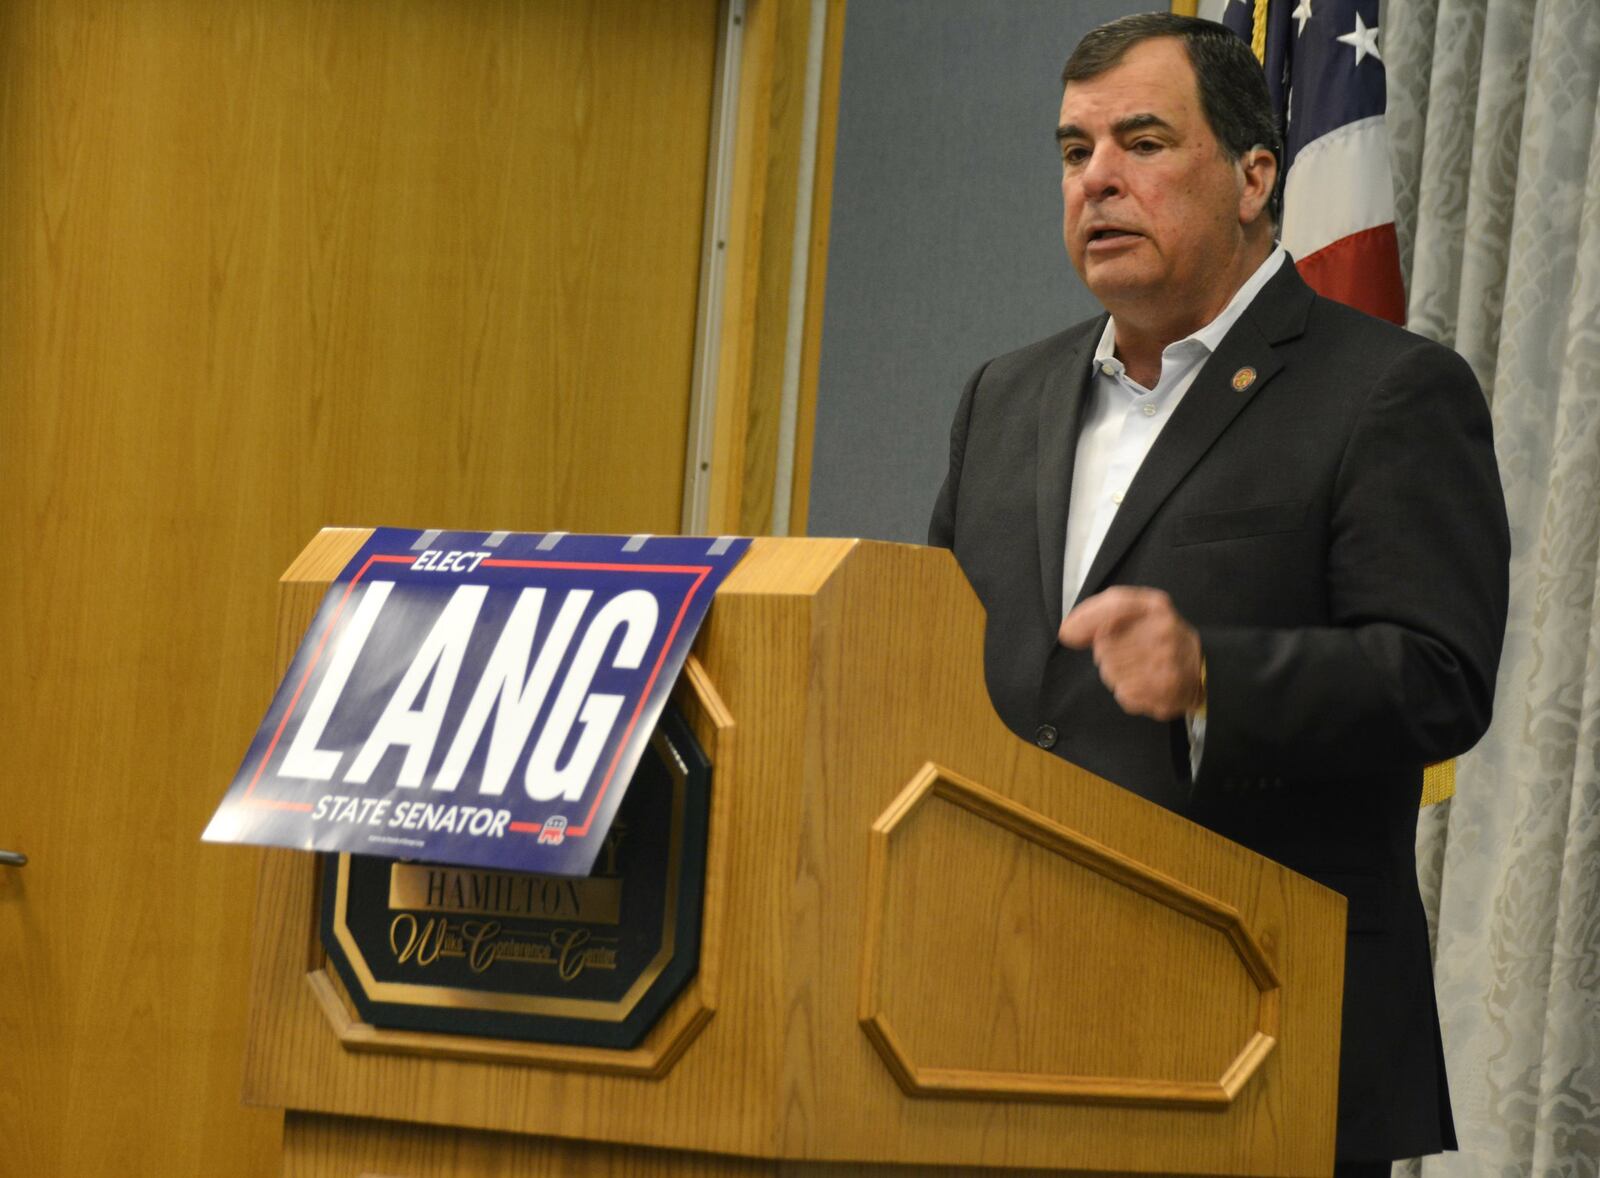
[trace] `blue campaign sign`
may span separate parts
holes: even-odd
[[[750,545],[747,539],[414,531],[378,528],[331,585],[220,807],[205,830],[204,839],[569,875],[588,874],[717,587]]]

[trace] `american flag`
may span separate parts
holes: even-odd
[[[1385,126],[1386,80],[1378,22],[1379,0],[1229,0],[1222,21],[1251,44],[1266,73],[1269,89],[1285,133],[1282,239],[1307,283],[1320,294],[1400,324],[1405,321],[1405,298],[1394,225],[1394,200],[1388,136]]]

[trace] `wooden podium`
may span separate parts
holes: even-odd
[[[1327,1175],[1332,1169],[1343,936],[1343,897],[1017,739],[993,713],[981,674],[983,612],[949,552],[855,540],[758,540],[718,593],[676,695],[714,766],[702,953],[697,975],[636,1049],[578,1048],[376,1029],[359,1022],[318,946],[316,856],[266,852],[256,917],[245,1100],[285,1109],[285,1174],[308,1178],[493,1176],[954,1175],[1042,1172]],[[286,665],[325,588],[368,533],[324,531],[282,577],[279,666]]]

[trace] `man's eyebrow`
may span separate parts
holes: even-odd
[[[1155,128],[1169,131],[1173,129],[1170,123],[1156,114],[1145,112],[1127,116],[1116,121],[1112,126],[1113,133],[1120,137],[1141,130]],[[1057,127],[1055,134],[1058,142],[1070,139],[1087,139],[1091,137],[1077,124],[1064,124]]]
[[[1154,128],[1171,131],[1173,126],[1156,114],[1145,112],[1124,117],[1113,124],[1113,132],[1121,137],[1136,131]]]

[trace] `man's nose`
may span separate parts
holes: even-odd
[[[1096,147],[1080,171],[1079,178],[1086,197],[1092,200],[1098,200],[1120,192],[1120,159],[1114,145],[1104,144]]]

